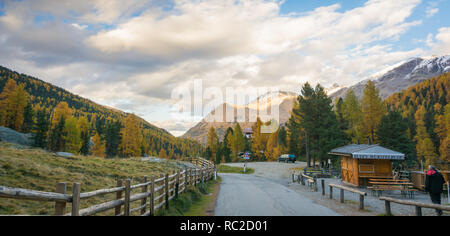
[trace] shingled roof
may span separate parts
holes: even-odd
[[[342,147],[334,149],[328,154],[333,155],[343,155],[350,156],[355,159],[377,159],[398,160],[405,160],[405,154],[400,153],[383,147],[378,145],[357,144],[353,144]]]

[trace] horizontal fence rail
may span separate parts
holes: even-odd
[[[391,202],[403,205],[407,205],[414,206],[416,209],[416,216],[422,216],[422,208],[426,208],[439,210],[446,211],[450,211],[450,206],[440,205],[436,204],[432,204],[419,202],[402,200],[393,198],[385,197],[380,197],[379,200],[385,201],[385,206],[386,216],[392,216],[391,207]]]
[[[344,191],[348,191],[359,195],[360,196],[359,201],[360,201],[360,205],[359,209],[362,210],[364,209],[364,199],[366,195],[367,197],[367,193],[356,189],[340,185],[333,184],[329,184],[330,192],[329,190],[330,198],[331,199],[333,199],[333,188],[341,189],[340,190],[340,201],[341,203],[345,203],[344,195]]]
[[[58,183],[56,187],[56,192],[44,192],[25,189],[0,186],[0,198],[6,198],[24,200],[55,202],[55,215],[76,216],[90,216],[110,210],[115,209],[114,216],[128,216],[132,213],[138,212],[142,216],[154,216],[156,211],[164,207],[169,210],[169,201],[178,198],[179,194],[185,191],[188,186],[193,186],[210,180],[214,178],[216,167],[213,162],[200,158],[193,158],[189,160],[197,167],[193,168],[189,168],[169,174],[161,175],[156,179],[153,175],[151,178],[145,177],[142,182],[135,185],[131,185],[131,179],[121,180],[117,180],[117,186],[113,188],[96,190],[89,192],[81,193],[81,183],[73,183],[72,194],[66,194],[67,187],[67,183]],[[80,209],[80,201],[109,194],[115,194],[115,200],[110,201]],[[65,213],[66,209],[67,203],[72,203],[72,208],[70,213]],[[141,201],[138,207],[131,208],[131,203]],[[133,190],[138,191],[138,189],[142,189],[140,193],[131,194]]]

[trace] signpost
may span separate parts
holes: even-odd
[[[245,160],[244,165],[244,173],[246,173],[247,167],[247,160],[249,160],[251,155],[251,153],[249,152],[245,152],[242,156],[243,159]]]

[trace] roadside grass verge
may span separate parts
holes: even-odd
[[[193,186],[189,186],[178,199],[173,199],[170,203],[168,210],[164,209],[157,212],[157,216],[212,216],[214,212],[214,208],[221,181],[221,177],[217,177],[217,180],[213,180],[206,182],[202,188],[201,185]]]
[[[217,172],[220,173],[229,173],[246,174],[252,174],[256,171],[254,169],[248,168],[247,167],[247,172],[244,173],[244,168],[242,167],[238,167],[230,166],[222,164],[221,164],[217,166]]]
[[[77,182],[81,183],[82,192],[87,192],[102,189],[116,187],[117,180],[131,178],[133,185],[142,182],[144,176],[158,176],[162,173],[171,172],[176,169],[176,163],[171,161],[158,163],[144,162],[140,158],[116,159],[107,159],[95,157],[89,157],[77,156],[70,158],[64,158],[55,156],[54,154],[41,149],[23,147],[3,142],[0,142],[0,185],[17,188],[22,188],[50,192],[55,192],[57,182],[66,182],[68,185],[67,193],[71,193],[72,189],[72,183]],[[0,198],[0,215],[54,215],[54,203]],[[84,200],[81,201],[81,208],[83,208],[115,199],[115,193]],[[111,210],[98,215],[113,215],[115,210]],[[132,203],[132,208],[137,206],[141,203],[137,202]],[[70,202],[67,206],[66,212],[70,212]],[[132,194],[138,193],[141,189],[136,189]]]

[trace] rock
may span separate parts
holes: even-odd
[[[34,141],[33,142],[33,138],[32,134],[24,134],[16,131],[9,128],[4,127],[0,127],[0,140],[4,142],[12,143],[22,145],[28,146],[32,146]]]
[[[71,153],[63,152],[56,152],[55,154],[60,157],[68,158],[69,157],[74,157],[75,155]]]

